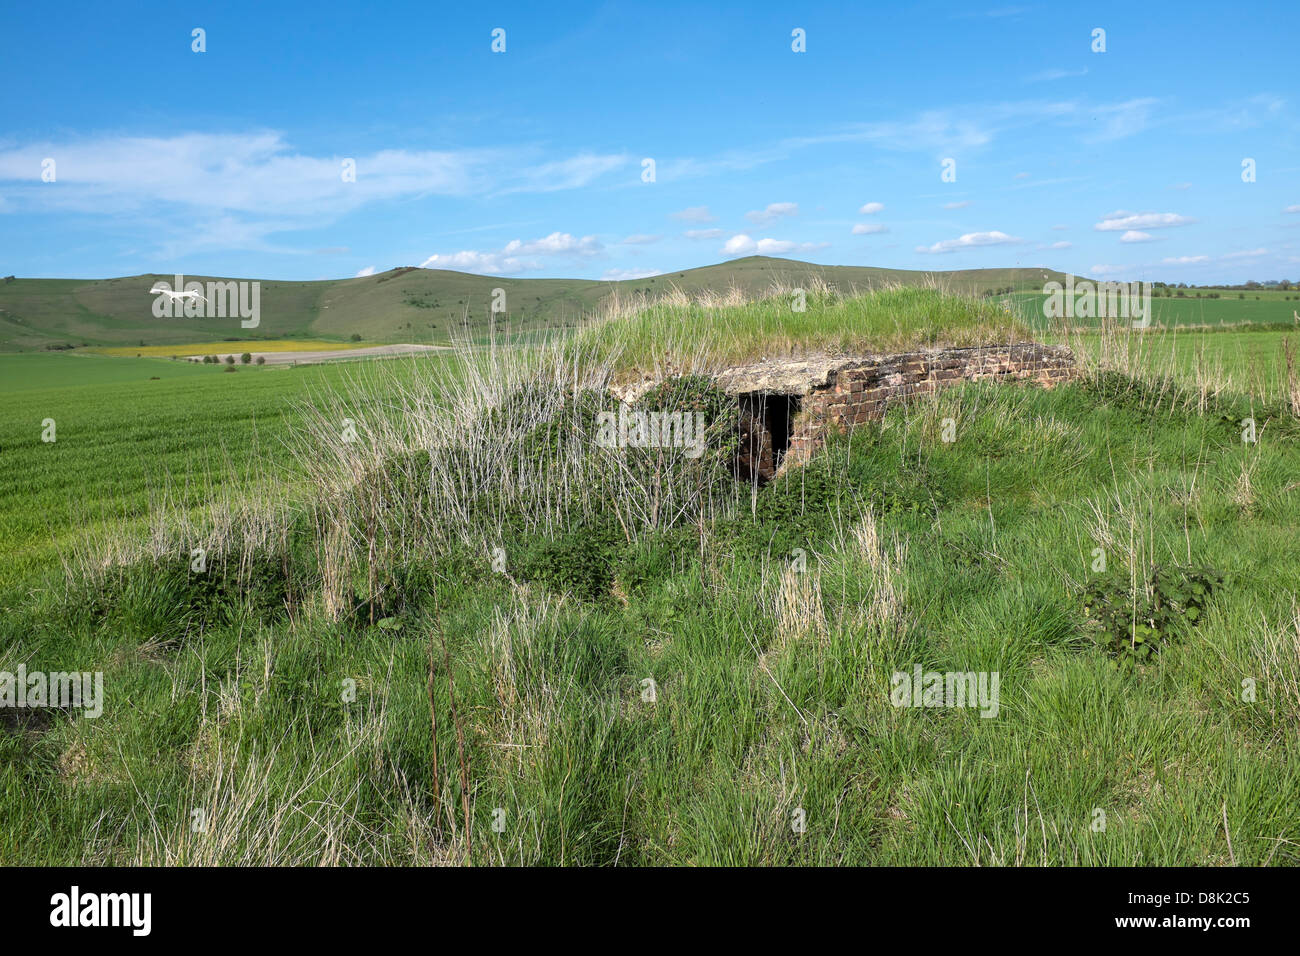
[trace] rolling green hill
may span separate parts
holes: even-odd
[[[255,330],[241,329],[236,319],[159,319],[152,316],[152,286],[173,276],[153,274],[111,279],[85,280],[12,278],[0,283],[0,351],[25,351],[67,346],[159,345],[255,338],[307,338],[343,341],[357,335],[370,342],[445,342],[454,328],[467,321],[473,331],[485,328],[493,288],[505,289],[509,327],[516,331],[572,326],[611,296],[657,295],[678,288],[688,293],[737,287],[752,297],[779,283],[794,287],[819,279],[846,291],[893,283],[913,285],[936,281],[953,292],[979,293],[1011,287],[1020,290],[1040,289],[1047,277],[1062,280],[1062,274],[1034,269],[998,269],[927,272],[846,266],[824,266],[792,260],[755,256],[715,265],[641,279],[614,282],[576,279],[506,278],[406,267],[363,278],[306,282],[261,281],[261,323]],[[187,280],[208,281],[216,277],[186,276]]]

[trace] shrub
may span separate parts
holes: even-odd
[[[1213,590],[1223,582],[1223,575],[1211,568],[1154,565],[1144,585],[1134,588],[1127,577],[1115,572],[1110,572],[1090,582],[1083,592],[1084,612],[1100,626],[1102,641],[1113,656],[1112,667],[1119,669],[1132,669],[1135,665],[1148,662],[1164,645],[1181,636],[1200,622]]]
[[[515,567],[520,577],[546,586],[557,593],[570,592],[583,600],[600,600],[608,597],[615,572],[624,555],[626,540],[612,519],[588,525],[552,538],[537,536],[516,546]]]

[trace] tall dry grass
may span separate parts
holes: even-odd
[[[300,410],[304,424],[293,449],[311,488],[327,610],[335,616],[347,602],[350,583],[366,574],[371,595],[382,589],[382,569],[459,547],[484,555],[510,547],[515,533],[563,534],[610,513],[629,542],[648,531],[727,512],[737,495],[728,478],[729,463],[714,455],[692,460],[681,448],[624,448],[600,443],[594,413],[617,410],[620,404],[607,393],[619,352],[581,341],[508,344],[496,340],[481,348],[462,342],[385,388],[372,380],[383,368],[371,369],[346,389],[317,396]]]

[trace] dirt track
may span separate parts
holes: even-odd
[[[350,349],[261,352],[251,351],[252,361],[256,362],[259,357],[263,357],[266,365],[308,364],[314,362],[418,355],[427,352],[447,350],[448,346],[397,344]],[[219,361],[224,363],[228,353],[215,353]],[[233,353],[235,362],[239,363],[241,353]],[[186,357],[202,359],[202,355]]]

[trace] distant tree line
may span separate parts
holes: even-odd
[[[1153,289],[1169,289],[1173,290],[1182,289],[1214,289],[1230,291],[1249,291],[1262,290],[1285,291],[1300,291],[1300,285],[1290,280],[1282,279],[1261,282],[1252,280],[1236,285],[1219,283],[1202,285],[1183,283],[1152,282]]]

